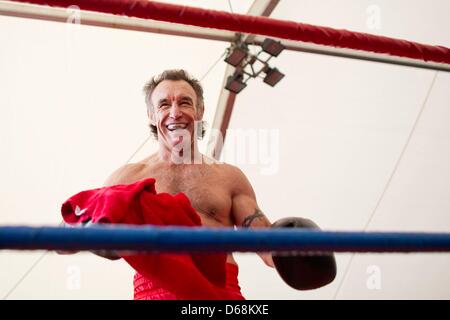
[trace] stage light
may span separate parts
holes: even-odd
[[[237,94],[241,91],[247,86],[245,82],[243,80],[243,74],[239,72],[236,71],[234,74],[228,77],[226,86],[224,87],[228,90]]]
[[[247,55],[247,51],[239,47],[234,47],[225,59],[224,61],[231,65],[235,67],[239,66],[244,59],[245,59]]]
[[[225,62],[235,68],[234,73],[226,79],[225,89],[236,94],[240,93],[247,85],[247,81],[251,79],[262,77],[264,82],[272,87],[276,85],[285,75],[275,68],[269,67],[269,60],[274,57],[278,56],[285,48],[280,41],[276,41],[272,39],[266,38],[261,44],[261,49],[256,53],[252,53],[249,47],[250,43],[242,42],[240,38],[233,42],[226,52]]]
[[[282,79],[285,75],[282,73],[276,68],[268,68],[266,72],[266,76],[263,81],[273,87],[274,86]]]
[[[266,38],[261,45],[263,51],[275,57],[277,57],[285,48],[281,43],[280,41],[276,41],[268,38]]]

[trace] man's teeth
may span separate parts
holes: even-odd
[[[185,129],[187,126],[187,124],[170,124],[166,126],[167,128],[168,129],[172,131],[173,130],[181,129]]]

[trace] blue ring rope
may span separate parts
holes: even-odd
[[[315,252],[445,252],[450,252],[450,233],[361,232],[325,231],[286,228],[282,229],[239,229],[225,228],[217,229],[201,227],[166,227],[144,226],[106,225],[85,228],[7,226],[0,227],[0,249],[27,250],[109,250],[159,252],[234,252],[284,251]]]

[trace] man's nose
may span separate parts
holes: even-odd
[[[182,115],[181,110],[177,103],[173,103],[171,106],[169,116],[172,118],[178,118]]]

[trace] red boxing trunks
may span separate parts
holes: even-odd
[[[158,286],[154,282],[138,273],[136,273],[134,277],[134,300],[181,300],[175,294],[165,289]],[[226,291],[225,295],[231,300],[244,300],[246,299],[242,296],[240,287],[238,283],[238,266],[234,264],[228,263],[226,265],[226,285],[224,289],[217,289]]]

